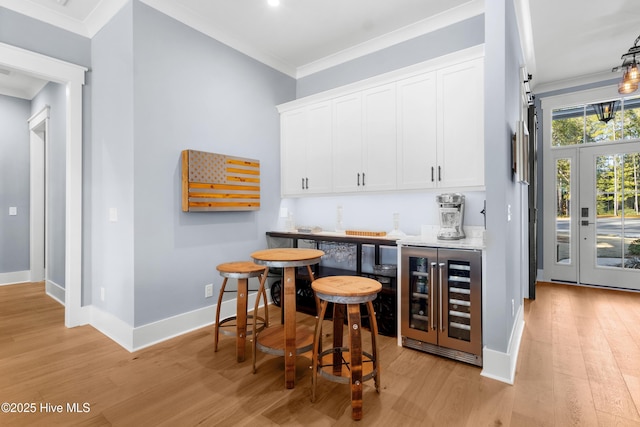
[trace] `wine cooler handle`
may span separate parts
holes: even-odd
[[[442,283],[443,271],[445,264],[440,262],[439,267],[439,272],[438,276],[439,286],[439,293],[438,297],[439,303],[439,314],[440,318],[439,320],[441,331],[445,332],[445,327],[443,319],[443,296],[444,298],[442,287]]]
[[[435,303],[434,301],[436,297],[434,289],[435,284],[434,279],[436,272],[437,265],[434,261],[431,264],[431,271],[429,277],[429,295],[430,313],[429,320],[431,329],[436,330],[437,328],[435,321],[436,320],[435,311]]]

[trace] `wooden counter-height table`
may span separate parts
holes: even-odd
[[[313,331],[303,326],[299,328],[296,322],[296,268],[306,266],[311,280],[313,281],[314,277],[311,265],[318,264],[324,254],[322,250],[297,248],[275,248],[253,252],[251,256],[256,264],[277,268],[283,268],[283,285],[282,308],[284,312],[284,321],[283,325],[266,328],[254,338],[253,343],[254,348],[253,355],[253,369],[255,373],[256,348],[266,353],[284,356],[285,368],[285,385],[288,390],[295,387],[295,367],[296,355],[311,350],[313,345]]]

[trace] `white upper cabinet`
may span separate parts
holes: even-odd
[[[345,192],[358,191],[361,187],[363,137],[362,130],[362,93],[355,93],[338,98],[333,101],[333,188],[335,192]]]
[[[392,190],[396,188],[396,125],[395,82],[335,99],[333,103],[334,120],[333,125],[333,176],[334,192],[375,191]]]
[[[332,192],[331,175],[331,166],[332,160],[331,147],[332,143],[331,124],[332,120],[330,102],[324,102],[286,112],[281,115],[281,188],[282,196],[293,196],[328,193]]]
[[[436,155],[437,139],[437,125],[436,72],[431,72],[397,82],[397,149],[398,155],[397,178],[398,188],[407,189],[421,189],[432,188],[436,186],[437,159]]]
[[[282,196],[371,191],[388,191],[410,189],[484,189],[484,46],[478,46],[382,76],[287,103],[278,107],[281,114]]]
[[[484,60],[480,58],[441,69],[437,71],[438,89],[438,119],[437,127],[439,144],[437,154],[440,171],[439,187],[463,187],[484,186]]]
[[[363,188],[368,191],[396,190],[396,85],[393,83],[363,91],[363,132],[364,140],[362,158]]]

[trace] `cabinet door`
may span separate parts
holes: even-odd
[[[440,187],[455,187],[484,186],[484,62],[481,58],[442,69],[437,71],[438,85],[438,164],[441,168]]]
[[[332,129],[331,106],[330,102],[324,102],[310,107],[308,111],[306,149],[306,162],[302,165],[305,171],[305,185],[307,192],[311,194],[328,193],[332,192]]]
[[[398,155],[397,170],[397,180],[398,188],[408,189],[421,188],[432,188],[436,186],[437,158],[436,160],[437,127],[436,104],[437,106],[436,75],[435,71],[400,81],[397,85],[397,150]]]
[[[392,190],[396,188],[396,96],[395,83],[392,83],[364,91],[362,100],[363,110],[363,158],[362,183],[364,191],[373,191]]]
[[[281,153],[281,187],[283,196],[296,196],[310,194],[327,193],[331,192],[331,106],[329,102],[325,102],[283,113],[281,117]]]
[[[283,196],[290,196],[303,194],[305,189],[304,182],[305,173],[306,153],[307,123],[307,112],[303,109],[286,112],[281,115],[281,191]]]
[[[361,92],[334,99],[333,105],[333,184],[334,192],[346,192],[357,191],[362,188],[362,101]]]

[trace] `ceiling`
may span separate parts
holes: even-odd
[[[340,0],[280,0],[280,7],[270,7],[265,0],[140,0],[148,5],[282,72],[298,78],[481,13],[487,0]],[[514,0],[528,69],[533,75],[532,87],[537,94],[569,85],[568,81],[582,83],[619,77],[610,70],[621,63],[620,56],[632,46],[640,30],[640,0],[607,0],[606,6],[601,2],[578,0]],[[128,0],[0,0],[1,6],[52,24],[87,37],[92,37]],[[29,99],[46,83],[0,69],[0,92]]]

